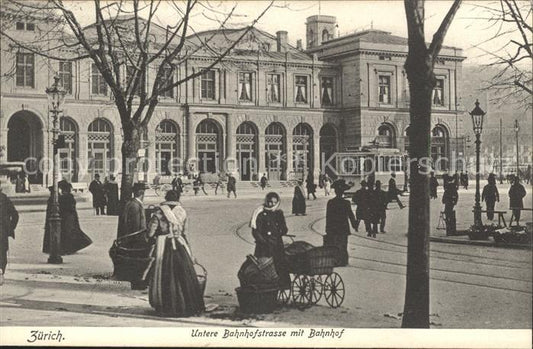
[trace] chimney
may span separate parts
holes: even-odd
[[[298,50],[302,51],[303,49],[302,43],[302,39],[298,39],[296,45]]]
[[[277,43],[277,52],[287,52],[288,42],[288,32],[286,31],[278,31],[277,33],[276,31]]]

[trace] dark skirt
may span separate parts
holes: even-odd
[[[184,317],[197,315],[203,311],[205,307],[202,293],[192,261],[188,253],[184,247],[176,241],[174,250],[172,240],[164,236],[158,236],[155,251],[155,260],[151,270],[149,289],[149,301],[151,306],[162,316],[175,317]]]
[[[324,236],[324,246],[332,246],[337,247],[339,253],[337,257],[337,262],[336,266],[344,266],[348,265],[348,257],[349,259],[348,250],[348,235],[333,235],[329,234]]]
[[[305,214],[306,212],[306,205],[305,198],[302,197],[302,198],[296,196],[293,198],[292,205],[292,213],[295,214]]]
[[[92,240],[80,228],[77,215],[76,215],[70,213],[62,215],[61,220],[60,249],[59,255],[68,255],[73,254],[82,249],[92,244]],[[49,222],[47,220],[43,242],[43,253],[50,254],[50,235],[51,235]]]

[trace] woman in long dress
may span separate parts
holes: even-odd
[[[252,229],[252,234],[255,238],[256,246],[254,254],[257,257],[273,257],[275,269],[279,277],[279,287],[285,289],[290,287],[290,278],[282,240],[282,236],[287,234],[288,229],[284,217],[283,211],[279,209],[280,203],[280,197],[276,192],[271,192],[266,195],[264,204],[256,209],[253,214],[251,220],[250,225]]]
[[[296,215],[304,215],[306,214],[306,210],[305,191],[303,187],[303,181],[299,179],[297,187],[295,186],[293,199],[292,202],[292,213]]]
[[[92,244],[92,241],[81,229],[78,216],[76,209],[76,202],[71,192],[71,184],[66,181],[61,181],[57,184],[62,193],[58,197],[59,209],[61,220],[60,251],[59,255],[68,255],[73,254],[82,249]],[[51,213],[51,200],[49,200],[47,210],[47,223],[45,229],[45,235],[43,245],[43,253],[50,253],[50,233],[48,220],[50,219]]]
[[[172,190],[167,192],[165,200],[149,221],[147,233],[149,237],[155,237],[156,241],[154,252],[154,261],[149,282],[149,303],[161,316],[182,317],[197,315],[204,310],[204,302],[202,293],[193,264],[192,253],[186,238],[187,226],[187,213],[179,202],[180,194],[176,191]]]

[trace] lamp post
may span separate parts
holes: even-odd
[[[480,193],[480,146],[481,142],[480,138],[482,132],[483,120],[485,113],[479,106],[479,102],[477,99],[475,103],[475,107],[470,113],[472,118],[473,128],[476,138],[475,142],[476,148],[476,191],[475,195],[474,216],[474,225],[477,231],[480,231],[482,224],[481,216]]]
[[[518,138],[519,128],[519,124],[517,119],[515,119],[515,126],[514,126],[516,142],[516,176],[519,177],[519,151]]]
[[[45,90],[48,97],[49,107],[49,111],[52,115],[53,119],[52,132],[52,142],[54,146],[52,164],[53,162],[53,181],[52,204],[49,220],[50,238],[49,245],[50,255],[48,259],[48,263],[55,264],[61,264],[63,261],[60,255],[60,248],[61,220],[59,212],[58,195],[58,162],[56,158],[57,154],[56,144],[59,131],[59,127],[58,123],[59,115],[62,111],[60,108],[63,102],[66,92],[59,84],[59,77],[55,75],[53,85]]]

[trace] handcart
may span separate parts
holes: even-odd
[[[278,291],[278,303],[287,304],[291,301],[299,307],[312,305],[318,303],[323,295],[328,305],[333,308],[339,307],[343,302],[345,294],[345,288],[342,278],[334,269],[337,265],[338,248],[333,246],[325,246],[315,247],[305,242],[294,240],[292,235],[288,235],[293,241],[293,243],[285,247],[285,255],[287,259],[288,268],[291,275],[291,283],[290,288]],[[289,253],[291,249],[296,252],[298,253]]]

